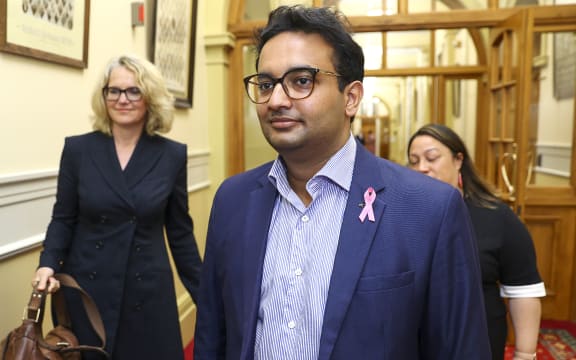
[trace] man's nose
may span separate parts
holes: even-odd
[[[290,99],[281,83],[277,83],[274,87],[271,94],[268,104],[273,107],[278,106],[285,106],[290,103],[291,99]]]

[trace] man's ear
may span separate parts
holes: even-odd
[[[349,84],[345,87],[344,91],[346,98],[346,103],[345,108],[346,116],[350,117],[354,116],[357,112],[360,106],[361,101],[363,96],[363,85],[361,81],[356,80]]]

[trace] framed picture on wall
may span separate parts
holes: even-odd
[[[576,32],[559,32],[554,34],[553,52],[554,86],[554,97],[558,100],[570,99],[575,96],[576,78]]]
[[[175,107],[192,108],[195,49],[197,0],[155,0],[155,17],[153,41],[153,61],[164,77],[170,90],[176,98]]]
[[[87,68],[89,28],[90,0],[0,0],[0,51],[11,53],[78,68]]]

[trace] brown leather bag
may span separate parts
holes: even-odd
[[[58,325],[44,337],[42,331],[42,326],[46,296],[46,291],[41,292],[34,288],[29,302],[25,310],[22,324],[17,328],[11,331],[0,343],[0,360],[81,360],[81,352],[96,352],[102,355],[102,358],[108,358],[108,355],[104,349],[105,345],[105,333],[103,324],[97,308],[90,296],[84,291],[70,275],[64,274],[56,274],[55,278],[60,281],[61,285],[76,289],[80,292],[82,300],[92,326],[102,341],[102,347],[79,345],[78,340],[71,330],[71,324],[64,297],[61,291],[54,293],[52,298]]]

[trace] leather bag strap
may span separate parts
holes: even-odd
[[[93,328],[101,340],[102,346],[100,347],[104,348],[106,343],[105,331],[103,323],[96,305],[90,295],[83,290],[72,276],[64,273],[58,273],[53,276],[64,286],[75,289],[81,294],[82,301],[90,322]],[[52,300],[58,321],[58,323],[71,328],[71,323],[64,296],[61,292],[57,292],[52,295]]]
[[[40,291],[34,286],[29,302],[27,306],[24,311],[23,320],[30,320],[36,322],[41,327],[43,320],[43,315],[45,304],[46,294],[46,290]]]

